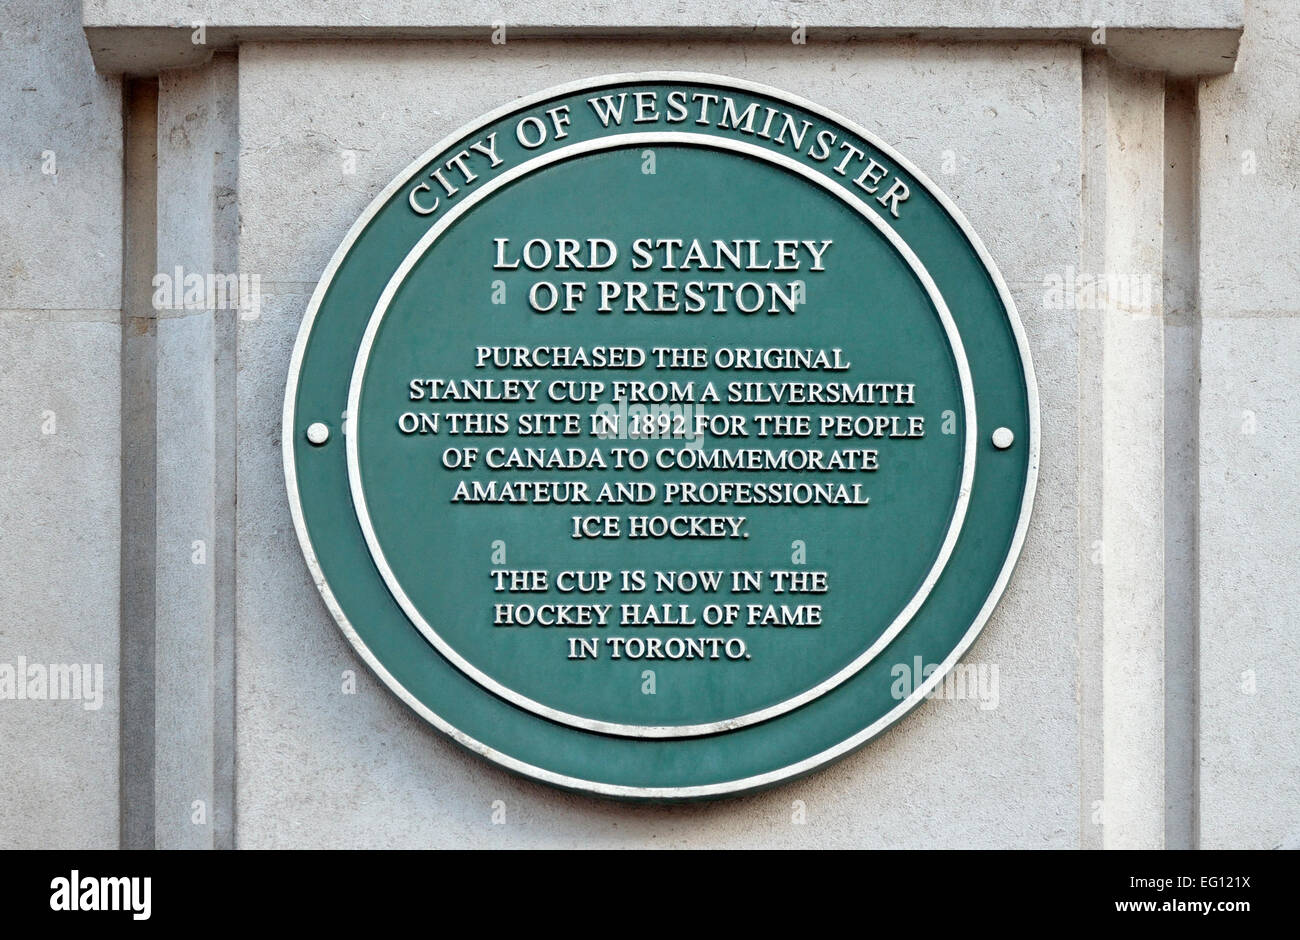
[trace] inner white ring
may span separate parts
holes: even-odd
[[[481,186],[441,217],[410,250],[386,285],[369,320],[358,351],[349,388],[345,434],[350,493],[359,524],[375,565],[395,600],[418,630],[444,657],[481,686],[509,702],[554,721],[593,732],[624,737],[655,738],[692,737],[728,731],[756,724],[796,709],[842,684],[862,669],[893,641],[924,603],[947,564],[961,530],[971,494],[975,465],[976,415],[972,380],[960,335],[934,280],[906,242],[863,200],[822,175],[787,156],[746,142],[682,132],[646,132],[622,134],[573,144],[526,161]],[[941,549],[920,588],[887,629],[870,647],[835,674],[797,695],[770,706],[720,721],[687,725],[632,725],[595,719],[558,710],[523,695],[487,675],[461,656],[428,622],[406,594],[387,561],[369,515],[360,473],[356,419],[369,358],[377,332],[398,289],[429,248],[460,216],[486,197],[529,173],[563,160],[604,150],[658,144],[711,147],[771,162],[831,192],[871,222],[901,255],[921,283],[940,318],[957,366],[965,418],[963,469],[956,506]]]

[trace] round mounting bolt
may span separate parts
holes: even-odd
[[[992,442],[995,447],[999,449],[1004,450],[1012,446],[1016,437],[1010,428],[1004,427],[999,427],[992,433]]]
[[[318,446],[325,444],[328,440],[330,435],[330,431],[327,425],[321,422],[316,422],[309,425],[306,430],[306,437],[311,444]]]

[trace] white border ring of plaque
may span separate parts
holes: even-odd
[[[310,298],[298,330],[289,363],[282,417],[281,445],[290,514],[309,574],[327,609],[352,648],[387,688],[430,726],[470,752],[512,773],[559,788],[608,798],[652,801],[710,799],[765,789],[810,774],[866,745],[930,696],[981,634],[1006,590],[1023,550],[1034,504],[1040,455],[1039,395],[1027,335],[1006,282],[981,238],[955,203],[908,159],[859,123],[799,95],[758,82],[705,72],[661,70],[604,74],[567,82],[516,98],[455,129],[407,165],[367,204],[330,258]],[[1019,453],[1024,469],[1014,522],[1006,548],[995,565],[996,575],[960,636],[907,695],[880,714],[871,715],[835,739],[761,769],[724,770],[713,779],[696,782],[613,780],[597,766],[574,769],[558,767],[546,752],[519,753],[518,743],[503,739],[494,726],[474,725],[475,714],[454,702],[430,701],[375,650],[367,628],[353,624],[362,611],[347,609],[326,575],[327,557],[336,563],[340,554],[331,543],[318,547],[308,515],[308,496],[298,480],[308,453],[299,454],[299,431],[320,416],[319,404],[299,402],[302,386],[313,368],[310,352],[313,335],[328,308],[331,290],[359,239],[417,173],[440,154],[477,129],[553,99],[613,85],[671,82],[730,88],[777,100],[842,126],[898,165],[941,208],[981,264],[1003,313],[1021,373],[1025,406],[1023,445],[1001,453]],[[346,457],[342,461],[343,489],[351,489]],[[683,744],[710,741],[713,737],[698,738],[673,739]],[[986,414],[985,419],[999,424],[999,414]],[[453,674],[464,674],[438,656]],[[357,547],[363,554],[368,550],[362,537]],[[648,744],[656,739],[623,738]],[[347,438],[346,414],[341,428]],[[406,618],[396,605],[393,614]],[[750,733],[762,725],[736,732]]]

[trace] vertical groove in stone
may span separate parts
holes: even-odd
[[[155,846],[154,805],[155,767],[154,705],[156,512],[156,318],[152,302],[152,280],[155,268],[157,186],[156,143],[158,86],[156,78],[128,82],[124,89],[125,165],[124,169],[121,427],[122,461],[121,508],[121,847],[144,850]]]
[[[215,333],[215,500],[214,563],[216,572],[214,634],[214,749],[213,820],[215,849],[235,848],[235,677],[236,589],[237,353],[237,331],[246,298],[241,298],[241,309],[216,310]],[[237,52],[214,55],[214,102],[218,126],[213,175],[213,255],[217,271],[241,272],[238,260],[238,75]]]
[[[1080,737],[1080,848],[1099,849],[1102,845],[1104,809],[1103,794],[1102,677],[1102,587],[1101,540],[1102,518],[1101,438],[1099,421],[1080,421],[1078,429],[1078,471],[1077,494],[1079,543],[1078,550],[1079,588],[1077,616],[1078,656],[1077,689]],[[1081,83],[1081,229],[1078,273],[1104,271],[1107,171],[1106,156],[1108,55],[1100,48],[1083,52]],[[1074,309],[1079,334],[1078,401],[1096,403],[1101,400],[1103,320],[1096,308],[1083,307]]]
[[[1165,593],[1166,694],[1165,733],[1166,847],[1182,849],[1196,848],[1197,622],[1198,618],[1197,535],[1199,465],[1199,364],[1200,322],[1197,299],[1197,171],[1198,157],[1197,86],[1194,79],[1167,83],[1165,105],[1164,271],[1166,420],[1165,441],[1166,532]]]

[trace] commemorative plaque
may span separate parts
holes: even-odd
[[[345,635],[378,676],[416,712],[467,748],[516,772],[566,788],[632,799],[699,798],[753,790],[809,772],[865,743],[921,701],[974,642],[1010,578],[1032,507],[1038,444],[1036,392],[1024,334],[1000,274],[961,214],[916,168],[860,127],[812,103],[767,87],[705,74],[608,75],[511,102],[432,147],[377,196],[343,241],[313,295],[293,353],[284,410],[284,462],[295,527],[318,588]]]

